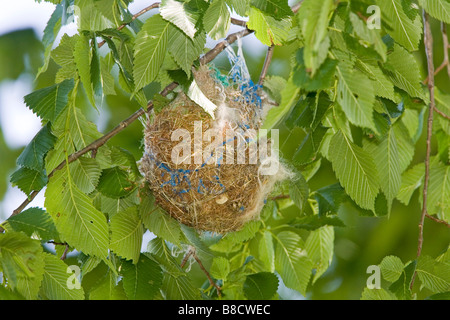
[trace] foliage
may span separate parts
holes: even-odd
[[[17,169],[9,180],[29,197],[46,187],[44,208],[31,207],[3,222],[4,233],[0,233],[0,298],[5,299],[212,299],[289,299],[282,289],[291,288],[307,298],[334,263],[336,232],[346,227],[341,218],[351,207],[362,216],[390,218],[396,206],[424,200],[415,190],[424,190],[424,163],[413,156],[422,148],[421,134],[425,127],[424,115],[431,98],[424,81],[423,61],[416,59],[423,37],[422,8],[434,19],[450,24],[450,2],[446,0],[425,1],[385,0],[320,1],[305,0],[292,11],[286,0],[164,0],[145,20],[132,15],[128,8],[129,1],[60,0],[51,2],[57,5],[45,29],[42,44],[45,57],[40,68],[35,68],[37,89],[24,97],[27,107],[42,120],[42,128],[17,157]],[[192,80],[192,68],[199,65],[207,37],[218,40],[228,36],[233,12],[248,18],[247,26],[262,44],[291,50],[290,75],[284,79],[277,75],[267,76],[264,87],[270,98],[279,105],[269,110],[264,128],[281,130],[283,159],[296,171],[297,178],[280,184],[268,198],[259,220],[250,222],[241,230],[221,236],[198,232],[177,222],[160,209],[149,192],[137,165],[142,149],[127,151],[127,145],[105,142],[74,158],[74,154],[103,138],[95,121],[115,98],[136,111],[153,99],[158,109],[172,97],[157,93],[173,82],[186,92]],[[450,290],[450,252],[448,248],[436,258],[425,255],[404,261],[392,254],[378,261],[384,282],[381,289],[363,289],[361,299],[414,299],[419,296],[437,299],[448,297]],[[450,121],[439,117],[433,124],[433,135],[438,149],[431,159],[427,213],[442,222],[450,222]],[[380,7],[382,24],[379,29],[368,28],[366,9],[373,1]],[[450,96],[436,83],[436,104],[443,113],[450,114]],[[64,35],[59,43],[54,44],[61,27],[76,18],[79,32],[72,36]],[[22,71],[1,67],[1,78],[15,77]],[[314,182],[315,176],[334,173],[328,184],[320,185]],[[143,249],[144,235],[148,230],[155,236]],[[67,267],[79,266],[80,274],[67,273]],[[42,81],[49,74],[54,75],[50,84]],[[49,249],[49,243],[55,244],[55,250]]]

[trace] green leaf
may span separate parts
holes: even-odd
[[[302,37],[303,37],[305,45],[304,50],[304,59],[306,68],[310,70],[313,77],[316,72],[325,59],[326,58],[330,41],[327,35],[329,20],[331,17],[330,13],[334,10],[335,6],[334,1],[330,0],[319,1],[313,0],[305,0],[302,3],[297,15]]]
[[[50,127],[50,123],[47,123],[36,135],[32,140],[25,148],[22,152],[17,159],[17,164],[24,167],[38,171],[41,171],[44,167],[44,158],[48,151],[53,148],[56,141],[56,137],[51,133]]]
[[[396,256],[386,256],[382,261],[379,266],[383,277],[386,280],[390,282],[394,282],[399,278],[403,271],[404,267],[404,265],[400,258]]]
[[[16,186],[23,192],[27,195],[30,195],[31,192],[35,190],[41,190],[47,184],[48,180],[47,176],[43,170],[38,171],[24,167],[21,167],[12,174],[10,181],[12,186]]]
[[[334,228],[331,226],[325,226],[311,232],[308,237],[305,244],[305,248],[308,254],[308,257],[313,261],[313,267],[316,271],[312,280],[313,285],[321,275],[327,270],[330,265],[332,261],[334,249]]]
[[[307,183],[303,176],[299,171],[298,173],[297,171],[295,179],[290,180],[289,187],[289,193],[290,197],[296,206],[302,211],[304,210],[304,206],[309,195],[309,188]]]
[[[217,40],[225,37],[227,33],[230,26],[230,13],[226,4],[224,0],[213,0],[203,16],[203,24],[207,33],[212,39]]]
[[[226,280],[228,275],[230,272],[230,263],[228,259],[219,256],[214,258],[210,269],[210,273],[215,279],[219,279]]]
[[[306,136],[299,147],[296,151],[292,159],[293,162],[297,164],[302,165],[308,164],[316,160],[320,147],[322,141],[325,135],[328,130],[329,129],[320,125],[310,132]]]
[[[381,288],[379,289],[370,289],[366,287],[363,292],[361,298],[361,300],[397,300],[397,299],[394,294]]]
[[[75,0],[74,4],[76,9],[75,14],[79,17],[78,26],[80,30],[99,31],[110,28],[116,27],[113,22],[103,15],[102,11],[97,7],[99,1],[94,2],[87,0]]]
[[[252,0],[251,5],[264,12],[272,16],[277,19],[284,18],[292,15],[293,14],[292,10],[289,5],[287,0]]]
[[[277,291],[279,283],[278,277],[274,273],[266,272],[259,272],[261,273],[252,274],[247,276],[243,286],[243,290],[246,297],[250,300],[269,300],[274,296]]]
[[[286,79],[280,76],[273,75],[271,76],[267,76],[263,84],[264,88],[267,89],[268,93],[270,93],[271,97],[278,103],[282,102],[281,101],[281,93],[284,88],[286,85]]]
[[[72,175],[75,183],[80,190],[84,193],[89,194],[94,191],[97,185],[102,172],[100,167],[96,159],[94,158],[81,157],[73,162],[69,164]]]
[[[103,170],[97,186],[97,189],[103,194],[108,197],[113,198],[123,198],[129,195],[134,189],[133,184],[129,181],[127,173],[123,170],[116,166],[112,168],[108,168]]]
[[[140,256],[142,241],[144,230],[141,219],[138,214],[137,207],[131,207],[115,215],[111,219],[110,224],[111,232],[110,249],[119,256],[128,260],[131,259],[136,264]]]
[[[341,57],[336,70],[336,74],[339,80],[337,90],[337,100],[348,118],[349,121],[358,126],[369,128],[376,132],[373,115],[373,107],[375,100],[375,95],[372,83],[365,75],[353,69],[352,64],[349,59],[345,54],[339,54]]]
[[[326,59],[320,67],[319,67],[317,72],[313,75],[309,72],[307,72],[307,68],[304,62],[303,53],[305,48],[301,48],[297,53],[296,57],[298,62],[297,68],[294,72],[294,81],[296,85],[303,89],[307,91],[316,91],[320,90],[325,89],[331,86],[331,83],[334,79],[337,62],[336,60]]]
[[[388,75],[395,86],[407,92],[411,96],[420,98],[423,100],[427,100],[423,92],[421,85],[421,79],[420,70],[413,54],[410,53],[397,44],[394,44],[394,49],[388,56],[386,66]]]
[[[168,300],[200,300],[200,291],[194,285],[189,277],[185,274],[181,275],[175,275],[168,273],[170,274],[164,274],[162,289],[165,294],[165,298]]]
[[[107,95],[116,95],[115,84],[115,79],[111,73],[112,72],[111,70],[115,63],[113,59],[110,56],[100,57],[101,80],[103,84],[103,88],[102,89],[104,94]]]
[[[403,0],[381,0],[377,2],[380,7],[383,22],[384,20],[390,26],[389,33],[394,40],[410,51],[414,51],[418,49],[419,44],[422,32],[422,24],[420,15],[416,15],[414,19],[412,19],[404,12]],[[415,9],[409,8],[409,10],[417,10]]]
[[[344,190],[339,183],[331,185],[321,188],[313,192],[314,197],[317,202],[318,206],[318,213],[319,217],[323,217],[329,214],[337,214],[340,206],[345,196]]]
[[[90,37],[84,34],[80,34],[76,42],[73,54],[76,65],[79,75],[87,96],[92,106],[96,107],[95,94],[93,85],[94,79],[92,72],[93,65],[92,62],[92,54],[90,44]]]
[[[447,292],[434,294],[424,299],[427,300],[450,300],[450,291]]]
[[[25,96],[24,99],[27,106],[31,110],[42,119],[54,122],[58,116],[67,104],[68,100],[68,96],[74,86],[74,79],[70,79],[46,88],[40,89],[32,93]]]
[[[0,233],[0,265],[2,269],[3,277],[7,279],[8,286],[26,298],[31,300],[37,298],[40,285],[43,277],[44,269],[44,265],[42,248],[39,241],[33,240],[23,233],[15,232],[10,231],[5,234]]]
[[[194,61],[199,57],[202,52],[206,42],[206,37],[204,33],[200,31],[192,40],[188,37],[177,28],[172,26],[169,31],[168,45],[168,49],[171,54],[176,62],[190,78],[191,72],[191,68]]]
[[[296,233],[289,231],[284,231],[277,234],[275,238],[277,242],[275,254],[275,270],[279,273],[285,284],[288,287],[298,291],[305,296],[306,293],[306,289],[310,279],[313,266],[312,261],[308,258],[302,239]]]
[[[292,72],[289,79],[281,93],[281,101],[279,106],[270,109],[264,121],[262,128],[265,129],[269,129],[276,128],[282,121],[290,112],[297,102],[299,98],[300,94],[300,88],[294,84],[294,75]]]
[[[287,39],[289,30],[291,27],[291,20],[286,18],[278,20],[268,15],[253,7],[251,7],[249,15],[249,19],[247,23],[248,28],[255,31],[255,35],[263,44],[268,46],[275,45],[282,45]]]
[[[123,286],[128,299],[133,300],[149,300],[154,297],[161,287],[163,277],[161,268],[156,262],[145,255],[141,254],[138,263],[134,264],[130,261],[123,261],[121,273],[123,277]]]
[[[165,241],[160,238],[156,238],[151,241],[150,242],[148,247],[150,252],[152,252],[154,258],[160,263],[163,270],[163,281],[161,290],[166,300],[195,300],[200,299],[200,291],[193,284],[190,277],[182,270],[178,262],[173,257],[171,251],[167,246]]]
[[[367,24],[354,13],[350,11],[349,18],[351,22],[355,32],[360,39],[373,46],[376,52],[379,54],[383,61],[387,60],[386,59],[386,54],[387,48],[382,39],[379,31],[375,29],[368,29]]]
[[[421,256],[418,261],[416,270],[418,277],[424,286],[428,289],[435,293],[441,292],[445,292],[450,290],[450,269],[448,263],[436,261],[428,256]]]
[[[394,90],[394,86],[392,82],[383,72],[378,65],[376,61],[365,59],[362,57],[357,59],[356,63],[356,67],[364,72],[371,80],[374,87],[374,92],[376,96],[383,97],[391,100],[396,101]]]
[[[198,14],[188,7],[188,4],[175,0],[163,0],[160,5],[160,13],[162,18],[172,23],[176,26],[188,37],[193,40],[196,33],[197,32],[196,25],[198,18]]]
[[[89,300],[126,300],[127,298],[126,294],[123,287],[123,281],[118,281],[116,275],[112,272],[108,272],[106,276],[100,281],[96,287],[89,292]]]
[[[257,255],[259,259],[263,264],[266,270],[271,271],[269,272],[274,272],[275,268],[275,253],[273,239],[272,234],[268,231],[263,231],[260,237],[255,237],[257,245]]]
[[[51,52],[51,56],[56,63],[61,67],[57,72],[55,80],[58,83],[66,79],[78,79],[78,73],[77,66],[75,62],[74,57],[75,44],[77,43],[79,36],[78,34],[70,37],[66,34],[64,34],[58,46]]]
[[[72,246],[88,255],[93,255],[104,259],[108,256],[109,236],[108,225],[105,216],[93,206],[92,200],[79,189],[74,183],[72,179],[71,174],[66,167],[58,172],[50,179],[45,195],[45,206],[55,222],[56,227],[61,236],[61,238]]]
[[[350,141],[348,137],[343,132],[339,130],[333,137],[330,144],[329,155],[333,169],[342,186],[344,187],[346,192],[361,208],[368,209],[374,209],[374,205],[375,199],[378,193],[379,185],[379,179],[375,164],[371,155],[361,148]]]
[[[84,300],[84,291],[81,285],[78,289],[75,285],[73,288],[68,286],[68,283],[70,275],[67,271],[68,267],[62,260],[51,254],[45,252],[44,256],[45,268],[40,293],[48,299],[51,300]]]
[[[379,174],[381,189],[387,198],[389,211],[393,200],[396,196],[401,186],[401,174],[399,166],[399,159],[397,141],[393,128],[391,126],[386,135],[378,145],[372,144],[366,150],[372,155]]]
[[[255,220],[247,223],[244,226],[241,230],[227,233],[221,240],[210,247],[212,250],[220,252],[231,252],[235,251],[239,249],[243,243],[253,238],[261,227],[261,222]]]
[[[416,261],[413,261],[406,266],[402,271],[401,275],[398,280],[393,283],[388,289],[395,294],[398,299],[407,300],[412,300],[411,284],[414,273],[415,273]]]
[[[18,215],[12,216],[7,220],[9,224],[13,229],[15,231],[21,231],[31,237],[35,232],[39,235],[41,240],[46,241],[46,240],[55,239],[59,236],[53,221],[50,215],[45,211],[41,209],[36,207],[32,207],[25,210]]]
[[[431,215],[437,215],[438,217],[447,221],[450,221],[450,165],[445,165],[437,161],[432,163],[430,170],[429,184],[428,191],[427,212]]]
[[[415,190],[421,186],[422,182],[425,172],[425,167],[423,163],[419,163],[407,171],[402,174],[402,182],[399,191],[397,195],[397,199],[403,203],[403,204],[408,205],[413,194]]]
[[[250,7],[250,0],[226,0],[228,6],[233,10],[239,15],[243,17],[247,16],[248,11]]]
[[[450,2],[447,0],[419,0],[419,3],[425,10],[429,14],[434,18],[435,18],[448,24],[450,24]]]
[[[157,14],[146,20],[136,37],[134,48],[134,55],[135,59],[134,64],[133,73],[135,84],[135,91],[137,91],[144,87],[154,80],[158,74],[165,57],[167,48],[168,36],[170,23],[162,19],[160,15]]]
[[[179,223],[174,219],[164,212],[159,208],[153,206],[153,210],[143,215],[143,221],[144,225],[148,230],[152,232],[157,236],[178,246],[180,246],[180,241],[182,232]],[[156,206],[156,204],[153,205]]]
[[[64,7],[61,5],[57,5],[54,11],[50,17],[44,30],[42,41],[45,49],[44,58],[44,64],[40,67],[36,76],[36,80],[39,76],[39,75],[47,71],[51,55],[52,47],[61,28],[62,24],[62,19],[64,11]]]

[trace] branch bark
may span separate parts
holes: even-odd
[[[218,296],[221,297],[221,288],[214,282],[209,273],[203,265],[201,261],[197,255],[194,248],[193,252],[192,250],[192,255],[198,264],[200,268],[205,274],[207,278],[210,283],[217,291]]]
[[[258,83],[261,87],[263,84],[268,71],[272,58],[273,57],[274,45],[273,45],[269,47],[268,46],[266,57],[263,66]]]
[[[443,220],[442,220],[430,215],[427,212],[426,217],[436,222],[444,225],[449,228],[450,228],[450,224],[447,222]]]
[[[128,25],[140,16],[149,11],[155,8],[159,8],[160,4],[159,2],[156,2],[145,8],[140,11],[134,15],[132,16],[131,21],[124,23],[117,28],[118,31],[122,30],[124,27]],[[104,40],[98,44],[98,46],[99,48],[103,46],[104,45],[106,41]]]
[[[439,72],[445,68],[447,68],[447,73],[450,80],[450,63],[448,49],[449,51],[449,43],[446,30],[446,24],[443,22],[441,22],[441,26],[442,38],[443,42],[444,56],[443,61],[440,66],[439,65],[433,73],[435,77]],[[427,84],[429,80],[429,74],[426,79],[423,82],[423,84]]]
[[[444,118],[450,120],[450,116],[446,114],[440,110],[438,108],[434,107],[434,111]]]
[[[429,77],[428,84],[428,88],[430,95],[430,101],[428,118],[427,123],[426,155],[425,160],[425,172],[423,194],[423,199],[422,210],[420,220],[418,227],[419,231],[417,253],[417,259],[421,256],[423,245],[423,235],[424,221],[427,214],[428,194],[428,190],[430,166],[431,143],[432,133],[433,118],[435,106],[434,85],[434,76],[433,53],[433,39],[430,27],[429,18],[428,14],[423,9],[424,33],[424,42],[427,61],[428,77]],[[413,276],[410,287],[413,288],[416,273]]]

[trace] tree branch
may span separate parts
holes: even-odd
[[[436,222],[444,225],[448,227],[449,229],[450,227],[450,223],[446,222],[447,221],[442,220],[430,215],[427,212],[426,217]]]
[[[433,39],[430,27],[429,18],[428,14],[423,9],[424,33],[424,39],[425,51],[427,60],[428,74],[429,79],[428,84],[428,88],[430,95],[429,116],[428,114],[427,127],[426,152],[425,163],[425,172],[423,194],[423,201],[420,221],[418,226],[419,230],[417,253],[417,257],[418,259],[421,255],[423,244],[423,235],[424,221],[427,214],[428,192],[430,165],[431,143],[432,133],[433,117],[435,105],[434,86],[434,76],[433,53]],[[413,286],[416,274],[415,272],[411,282],[411,289]]]
[[[230,21],[232,24],[244,27],[247,27],[247,22],[242,20],[241,20],[231,17]]]
[[[210,62],[219,54],[225,49],[227,45],[229,45],[233,43],[239,38],[241,38],[253,33],[254,31],[247,28],[237,32],[229,35],[222,41],[217,44],[214,48],[209,51],[199,59],[200,64],[204,65]]]
[[[444,61],[445,61],[448,63],[446,64],[447,68],[447,73],[450,80],[450,63],[448,50],[450,49],[446,28],[446,24],[443,22],[441,22],[441,29],[443,42],[444,54]]]
[[[434,107],[434,111],[444,118],[445,118],[449,120],[450,120],[450,116],[446,114],[440,110],[438,108]]]
[[[203,265],[201,261],[197,255],[194,248],[194,250],[192,250],[192,255],[198,264],[201,270],[204,272],[210,283],[217,291],[218,296],[221,297],[221,288],[214,282],[209,273]]]
[[[122,30],[124,27],[128,25],[140,16],[149,11],[155,8],[159,8],[160,4],[159,2],[156,2],[145,8],[140,11],[134,15],[132,16],[131,21],[124,23],[117,28],[118,31]],[[104,45],[106,41],[104,40],[98,44],[98,46],[99,48],[103,46]]]
[[[263,84],[268,71],[272,58],[273,57],[274,45],[273,45],[269,47],[268,46],[266,57],[263,66],[258,83],[261,87]]]
[[[446,30],[446,24],[443,22],[441,22],[441,28],[443,44],[444,53],[444,57],[443,61],[440,66],[436,68],[434,72],[434,76],[435,76],[442,70],[443,70],[446,66],[449,79],[450,79],[450,64],[448,51],[450,47],[449,48],[449,43]],[[423,84],[427,84],[429,80],[429,76],[427,76],[427,77],[423,82]]]

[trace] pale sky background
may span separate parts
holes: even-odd
[[[40,120],[26,106],[23,101],[23,97],[33,91],[32,83],[33,79],[27,75],[23,75],[15,81],[7,80],[0,83],[0,124],[7,144],[14,149],[22,147],[28,144],[41,127]],[[18,0],[14,1],[0,0],[0,35],[19,29],[33,28],[37,35],[41,39],[48,20],[54,11],[55,5],[44,2],[38,3],[33,0]],[[26,196],[16,187],[10,186],[0,204],[0,223],[8,218],[14,209],[20,205]],[[245,38],[246,52],[253,54],[265,54],[265,47],[256,39],[253,34]],[[71,36],[77,32],[76,24],[72,23],[62,28],[55,42],[56,47],[64,32]],[[149,0],[136,0],[129,7],[130,11],[134,14],[149,5]],[[45,190],[42,190],[29,206],[43,207]],[[232,25],[229,32],[234,32],[242,28]],[[206,46],[211,47],[216,43],[209,38]],[[144,238],[143,248],[145,251],[146,243],[152,236]]]

